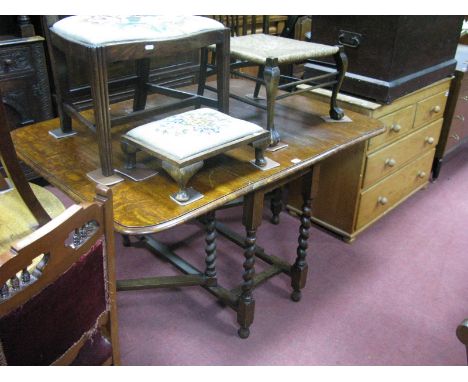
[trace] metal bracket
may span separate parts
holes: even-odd
[[[348,31],[340,30],[339,33],[338,40],[339,44],[352,48],[358,48],[360,44],[362,39],[362,35],[358,33]]]

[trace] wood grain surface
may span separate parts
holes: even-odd
[[[177,186],[162,169],[157,176],[138,183],[127,180],[112,187],[115,227],[118,232],[130,234],[143,234],[161,231],[206,213],[256,189],[269,188],[305,171],[321,160],[341,150],[364,141],[383,132],[384,128],[382,122],[351,112],[346,113],[353,121],[326,123],[319,116],[328,115],[328,104],[315,101],[306,96],[299,95],[278,102],[275,122],[284,142],[289,145],[286,149],[266,153],[267,157],[277,162],[281,165],[268,171],[261,171],[248,162],[254,158],[254,150],[250,147],[244,147],[233,150],[206,161],[205,166],[190,180],[189,185],[204,194],[203,198],[186,206],[179,206],[168,197],[177,190]],[[78,135],[56,141],[47,131],[59,127],[59,120],[55,119],[15,130],[12,135],[19,155],[24,161],[50,182],[78,202],[93,200],[95,185],[85,174],[99,167],[96,136],[79,122],[73,121],[73,127],[78,131]],[[230,115],[264,126],[266,122],[266,111],[230,100]],[[133,123],[111,129],[115,166],[122,166],[124,161],[119,141],[121,134],[138,125]],[[251,83],[241,80],[231,80],[231,91],[240,94],[252,92]],[[111,115],[123,114],[131,110],[132,105],[129,101],[111,105]],[[137,159],[149,167],[158,168],[160,163],[143,153],[139,153]],[[161,104],[168,101],[163,95],[149,98],[149,103]],[[82,112],[92,119],[92,111]],[[139,124],[146,123],[150,120],[141,120]]]

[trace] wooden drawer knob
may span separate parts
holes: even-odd
[[[392,131],[398,133],[401,129],[401,125],[397,124],[393,124],[390,129]]]
[[[438,105],[435,106],[431,108],[431,112],[436,113],[442,112],[441,111],[441,107]]]
[[[386,205],[388,202],[388,198],[384,196],[379,196],[377,202],[378,200],[378,203],[382,205]]]
[[[426,137],[425,140],[425,142],[431,145],[434,143],[434,138],[432,137]]]
[[[425,178],[426,176],[426,172],[422,171],[419,171],[417,175],[419,178]]]
[[[385,161],[385,165],[390,167],[394,167],[396,164],[396,160],[392,158],[387,158]]]
[[[13,64],[13,60],[11,59],[5,59],[3,62],[5,67],[8,67],[12,65]]]

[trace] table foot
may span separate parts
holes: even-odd
[[[65,132],[60,128],[56,128],[58,129],[51,130],[50,129],[49,134],[56,139],[62,139],[68,137],[73,136],[77,134],[77,131],[72,130],[67,132]]]
[[[300,290],[295,290],[291,293],[291,297],[292,301],[297,302],[299,302],[301,300],[302,296],[302,294]]]
[[[272,159],[265,157],[265,165],[261,166],[260,166],[256,164],[256,160],[251,160],[250,162],[257,168],[263,171],[266,171],[279,166],[281,165],[277,162],[272,160]]]
[[[288,147],[288,144],[280,142],[276,144],[276,145],[268,147],[266,150],[267,151],[274,152],[279,150],[284,149]]]
[[[124,167],[115,169],[115,172],[119,173],[127,177],[136,182],[144,181],[145,180],[150,178],[158,174],[158,172],[154,170],[144,167],[146,166],[140,165],[138,165],[134,168],[126,168]]]
[[[204,197],[205,196],[193,188],[189,186],[189,188],[182,189],[177,192],[170,195],[170,198],[178,204],[184,206],[194,202]]]
[[[125,180],[124,179],[118,175],[104,176],[101,169],[97,169],[86,174],[88,178],[99,184],[105,185],[106,186],[110,186],[121,182]]]
[[[240,338],[244,339],[248,338],[250,334],[250,330],[249,328],[241,327],[238,330],[238,334]]]

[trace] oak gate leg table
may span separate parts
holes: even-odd
[[[250,163],[254,148],[245,146],[237,148],[207,161],[206,165],[191,180],[193,186],[205,196],[189,205],[178,205],[168,197],[177,190],[177,185],[163,172],[142,182],[125,181],[112,186],[115,230],[123,235],[145,236],[145,246],[168,259],[186,275],[177,276],[151,277],[129,280],[118,280],[118,290],[132,290],[173,286],[202,286],[236,311],[240,337],[248,338],[254,317],[255,304],[253,289],[274,275],[285,273],[291,277],[292,299],[298,301],[306,282],[307,272],[306,254],[310,223],[313,170],[323,159],[337,152],[356,145],[366,145],[368,139],[383,132],[384,128],[380,122],[352,112],[347,113],[352,122],[326,123],[320,116],[328,115],[328,104],[311,101],[308,97],[294,97],[293,101],[286,100],[278,104],[276,117],[288,148],[267,154],[280,165],[266,171],[259,170]],[[59,141],[52,138],[47,131],[59,126],[59,120],[55,119],[15,130],[12,134],[18,154],[26,163],[50,182],[78,202],[93,200],[95,185],[85,174],[99,164],[99,153],[94,134],[85,127],[77,124],[79,134]],[[296,261],[292,265],[276,256],[266,254],[256,243],[256,233],[261,221],[265,194],[297,179],[301,179],[303,203],[299,232],[299,244],[291,243],[291,250],[297,249]],[[165,230],[193,219],[202,219],[206,234],[206,267],[202,272],[179,257],[168,248],[147,235]],[[233,290],[224,289],[218,282],[215,267],[216,253],[216,231],[244,247],[244,259],[241,285]],[[246,232],[246,238],[228,231],[224,225],[215,221],[215,210],[243,197],[243,222]],[[232,116],[258,123],[265,116],[263,111],[233,101],[230,106]],[[114,134],[112,142],[116,163],[122,165],[125,159],[123,154],[119,149],[119,134]],[[255,275],[255,258],[261,259],[271,265],[267,270]],[[142,153],[142,160],[149,166],[158,166],[154,159]],[[231,86],[234,90],[245,85],[240,79]],[[129,124],[115,128],[124,131],[134,126]],[[92,110],[83,112],[88,119]],[[121,108],[129,107],[123,102]]]

